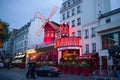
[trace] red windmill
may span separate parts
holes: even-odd
[[[60,25],[54,22],[49,21],[50,19],[55,13],[58,9],[58,8],[59,7],[55,6],[52,11],[50,15],[49,15],[47,19],[38,12],[36,13],[36,17],[45,21],[44,23],[37,32],[36,34],[39,36],[42,30],[44,29],[44,43],[48,44],[54,41],[57,35],[58,35],[59,26]]]

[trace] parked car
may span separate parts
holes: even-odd
[[[57,76],[61,74],[62,74],[62,72],[59,68],[52,66],[42,66],[38,68],[36,68],[36,72],[37,76],[51,76],[49,77],[53,76]]]

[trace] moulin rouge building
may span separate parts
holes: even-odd
[[[36,49],[31,49],[26,51],[27,57],[27,61],[37,61],[44,62],[42,61],[48,62],[50,61],[60,63],[62,61],[69,61],[67,60],[72,61],[73,59],[73,61],[78,59],[79,56],[82,55],[81,42],[80,43],[81,39],[80,37],[69,37],[69,25],[67,24],[63,24],[59,25],[53,22],[48,22],[43,26],[45,26],[44,29],[45,29],[44,32],[45,33],[44,38],[44,43],[47,45],[44,45],[44,47]]]
[[[89,54],[89,55],[87,54],[83,55],[82,53],[81,38],[79,37],[69,37],[69,34],[70,28],[68,24],[61,24],[59,25],[53,22],[47,22],[44,26],[45,31],[44,29],[45,36],[44,37],[44,43],[47,44],[43,46],[43,47],[35,49],[31,49],[26,51],[26,62],[34,62],[32,61],[39,62],[50,62],[57,63],[64,62],[62,63],[70,61],[71,62],[75,61],[76,62],[80,62],[85,60],[89,61],[90,64],[93,65],[93,61],[92,63],[93,60],[96,65],[97,63],[99,68],[99,60],[98,55],[94,54]]]

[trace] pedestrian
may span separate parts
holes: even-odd
[[[36,67],[36,63],[29,63],[28,67],[28,71],[27,72],[26,77],[30,76],[35,79],[36,77],[36,72],[35,71]]]

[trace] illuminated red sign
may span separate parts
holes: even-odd
[[[54,47],[56,48],[66,46],[81,46],[80,42],[81,40],[81,38],[77,37],[63,37],[65,38],[61,38],[56,41]]]
[[[67,24],[61,24],[60,27],[60,31],[61,37],[68,37],[69,35],[69,25]]]

